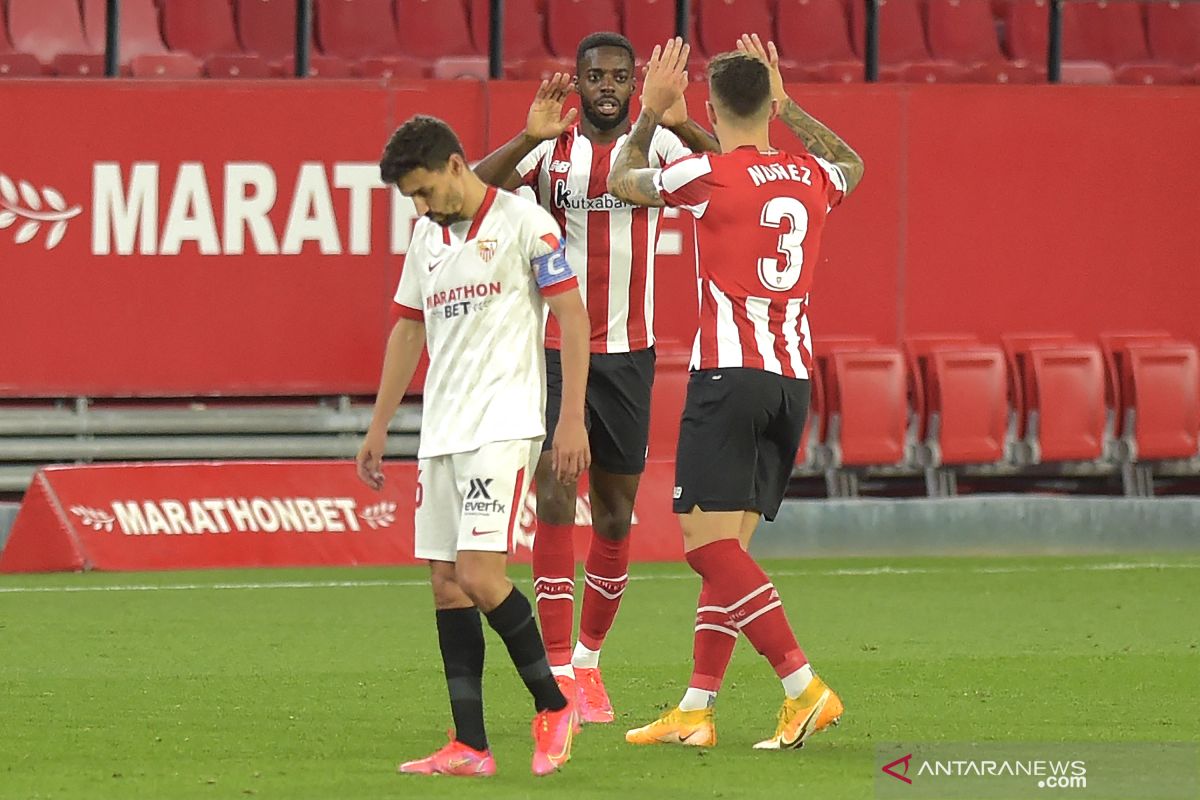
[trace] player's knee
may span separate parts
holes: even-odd
[[[628,537],[630,533],[632,521],[633,503],[622,500],[617,503],[603,506],[594,502],[592,507],[593,517],[593,531],[602,538],[615,541],[620,541]]]
[[[462,607],[466,594],[458,582],[455,570],[437,570],[431,573],[431,583],[435,607],[440,609]]]
[[[552,524],[560,525],[571,524],[575,521],[576,489],[575,484],[563,484],[548,470],[543,473],[540,469],[537,478],[537,515],[539,519]]]
[[[489,611],[501,602],[508,593],[509,583],[502,566],[498,569],[491,561],[483,559],[464,559],[460,558],[457,568],[457,584],[474,605],[484,611]]]

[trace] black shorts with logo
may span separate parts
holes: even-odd
[[[704,511],[758,511],[768,520],[774,520],[788,486],[804,426],[810,399],[810,382],[753,368],[722,368],[696,371],[690,375],[677,449],[673,511],[688,514],[695,506]]]
[[[655,366],[655,349],[651,348],[625,353],[591,353],[585,405],[585,421],[588,431],[593,464],[606,471],[617,474],[641,474],[644,470],[648,443],[651,397]],[[550,450],[561,407],[562,385],[561,353],[557,350],[546,349],[547,390],[546,421],[547,436],[543,444],[543,452]]]

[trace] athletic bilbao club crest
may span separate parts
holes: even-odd
[[[493,259],[496,253],[497,247],[497,240],[493,239],[486,239],[478,242],[478,253],[480,258],[486,263],[490,263]]]

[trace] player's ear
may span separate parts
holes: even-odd
[[[458,178],[463,174],[463,170],[467,168],[465,161],[461,155],[455,153],[450,155],[447,164],[448,171],[451,177]]]
[[[706,114],[710,128],[715,128],[717,121],[715,110],[711,102],[706,100],[705,102]]]
[[[780,104],[778,100],[773,97],[770,102],[770,111],[768,120],[774,120],[778,117],[780,109]]]

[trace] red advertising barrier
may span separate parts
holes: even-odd
[[[199,568],[413,564],[413,505],[417,476],[415,461],[386,464],[387,484],[378,494],[360,483],[350,462],[290,462],[171,463],[50,467],[39,471],[26,495],[0,559],[0,573],[94,570],[122,571]],[[682,557],[681,539],[669,506],[674,472],[669,461],[650,464],[635,511],[632,556],[637,560],[667,560]],[[535,528],[532,494],[522,508],[517,560],[528,560]],[[590,513],[585,494],[578,503],[577,550],[582,558],[590,531]]]
[[[412,205],[378,182],[377,161],[387,135],[415,112],[439,115],[454,125],[472,159],[519,131],[535,86],[529,83],[320,81],[228,82],[53,81],[6,81],[2,107],[15,124],[0,127],[0,397],[366,394],[375,390],[394,288],[413,223]],[[993,340],[1002,331],[1068,331],[1079,335],[1151,327],[1200,341],[1200,320],[1187,301],[1200,295],[1200,226],[1194,224],[1200,151],[1183,143],[1200,141],[1200,88],[918,85],[792,86],[795,99],[851,141],[867,162],[866,179],[828,226],[811,304],[813,333],[858,333],[891,343],[909,334],[968,331]],[[691,221],[678,215],[664,219],[656,291],[660,350],[688,346],[696,317]],[[1113,119],[1128,121],[1139,132],[1136,155],[1113,138]],[[693,116],[703,121],[705,86],[695,83],[687,96]],[[778,125],[774,140],[785,148],[795,141]]]

